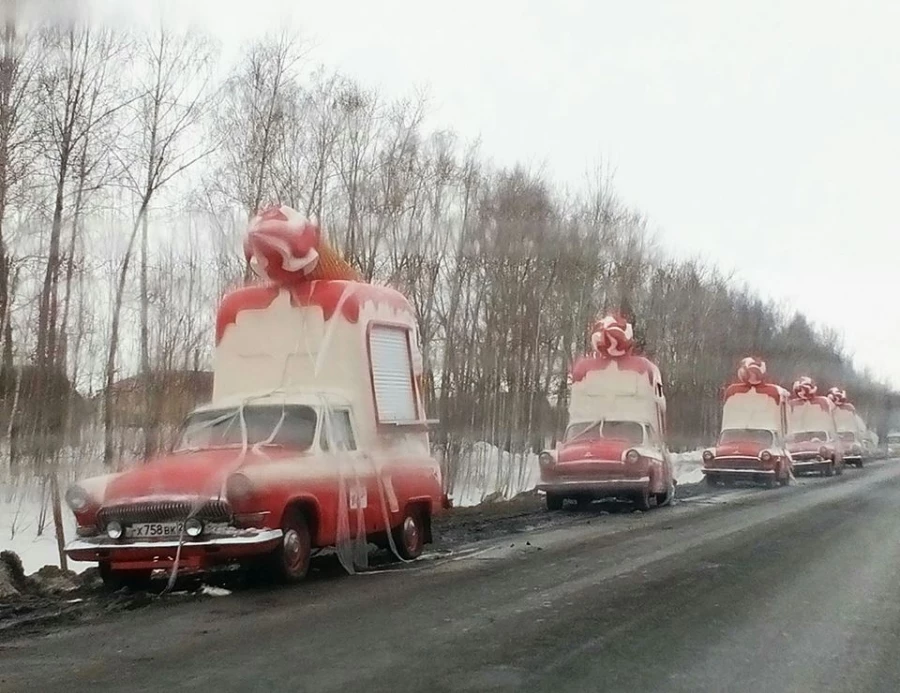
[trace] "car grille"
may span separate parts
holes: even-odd
[[[763,469],[764,465],[760,459],[756,457],[742,456],[721,456],[714,459],[711,464],[706,465],[708,469],[722,468],[729,469],[741,469],[754,470]]]
[[[809,461],[814,460],[818,461],[820,457],[819,453],[813,452],[803,452],[801,453],[792,453],[791,455],[793,460],[800,461]]]
[[[98,523],[102,528],[110,521],[115,520],[125,525],[138,522],[156,522],[185,520],[192,515],[191,511],[196,509],[192,516],[204,521],[212,522],[229,520],[231,516],[231,511],[227,501],[214,499],[204,502],[198,509],[196,504],[189,501],[161,501],[139,502],[103,507],[98,513]]]

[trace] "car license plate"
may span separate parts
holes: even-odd
[[[183,528],[183,522],[168,522],[164,523],[136,523],[127,528],[126,536],[130,538],[152,538],[175,537],[181,535]]]

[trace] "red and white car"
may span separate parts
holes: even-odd
[[[667,504],[674,497],[675,483],[671,461],[664,441],[665,421],[665,400],[660,372],[651,361],[633,353],[631,325],[619,318],[608,317],[594,325],[592,339],[596,354],[580,358],[573,367],[569,407],[569,423],[563,440],[555,449],[543,452],[539,457],[541,478],[537,488],[546,495],[547,509],[560,509],[568,498],[584,504],[600,498],[615,497],[633,501],[640,510]]]
[[[838,434],[834,415],[835,405],[829,398],[817,394],[816,383],[809,376],[803,376],[794,383],[789,401],[789,408],[787,445],[792,458],[795,475],[812,472],[818,472],[825,476],[841,475],[844,465],[842,446]]]
[[[288,227],[279,244],[258,238],[255,247],[270,282],[237,290],[226,296],[219,308],[213,401],[190,414],[171,452],[123,472],[82,481],[68,490],[65,497],[77,520],[77,537],[65,550],[72,560],[98,562],[104,580],[111,585],[146,583],[154,570],[203,570],[217,564],[240,563],[257,566],[288,582],[305,577],[313,550],[334,545],[347,570],[353,570],[369,541],[391,547],[401,559],[415,559],[431,539],[431,518],[446,505],[439,466],[430,454],[426,420],[418,385],[421,368],[414,310],[398,291],[351,280],[329,279],[310,281],[298,258],[281,258],[304,228]]]
[[[834,412],[838,435],[841,443],[844,462],[861,468],[868,455],[865,442],[866,426],[864,422],[857,412],[853,404],[849,402],[845,391],[838,387],[831,387],[828,392],[827,396],[836,406]]]
[[[716,447],[703,451],[703,471],[708,486],[737,481],[751,481],[772,486],[788,484],[792,472],[792,459],[786,445],[788,391],[765,380],[766,365],[763,361],[753,358],[744,358],[738,372],[738,382],[728,386],[725,393],[721,431]]]

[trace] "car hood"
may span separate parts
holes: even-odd
[[[641,446],[635,446],[624,441],[603,439],[605,440],[571,441],[560,446],[557,457],[557,463],[563,463],[593,459],[609,461],[621,461],[623,454],[630,449],[637,449]]]
[[[715,451],[716,457],[729,456],[749,456],[756,457],[768,446],[755,442],[733,442],[735,443],[720,444],[716,446]]]
[[[239,448],[221,448],[188,452],[175,453],[157,458],[115,476],[107,482],[102,501],[104,505],[144,499],[183,497],[212,497],[222,494],[226,478],[238,468],[295,456],[299,453],[278,448],[269,448],[259,451],[248,450],[244,452]]]
[[[793,453],[812,452],[818,452],[823,447],[832,448],[833,444],[826,441],[805,441],[801,442],[796,442],[788,443],[787,446],[788,451]]]

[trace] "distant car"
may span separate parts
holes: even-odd
[[[609,316],[595,323],[591,336],[596,354],[583,356],[573,365],[571,395],[569,401],[569,424],[563,441],[553,450],[540,454],[540,481],[537,488],[545,493],[547,510],[559,510],[568,499],[584,504],[597,499],[613,497],[632,501],[641,511],[651,507],[651,499],[658,506],[669,504],[674,495],[675,483],[672,465],[664,439],[666,403],[660,371],[653,362],[633,353],[632,326],[621,318]]]
[[[744,359],[738,373],[738,381],[727,387],[723,406],[722,429],[716,446],[703,452],[703,473],[709,486],[736,481],[751,481],[772,487],[789,483],[792,471],[792,458],[785,444],[788,392],[780,386],[765,381],[766,364],[760,360],[748,357]]]
[[[844,464],[841,443],[835,434],[823,431],[807,431],[790,434],[787,439],[787,447],[792,457],[794,474],[798,475],[810,472],[819,472],[824,476],[839,475],[843,473]]]
[[[844,460],[846,464],[854,465],[858,468],[862,468],[867,454],[860,436],[854,431],[840,431],[839,436],[842,446]]]
[[[887,445],[886,446],[888,456],[893,458],[900,457],[900,431],[892,431],[888,433],[886,440]]]
[[[794,383],[792,396],[789,401],[789,408],[787,446],[792,458],[795,475],[811,472],[819,472],[825,476],[830,476],[843,473],[844,464],[842,447],[838,435],[834,413],[836,406],[828,397],[818,395],[814,381],[808,376],[804,376]]]

